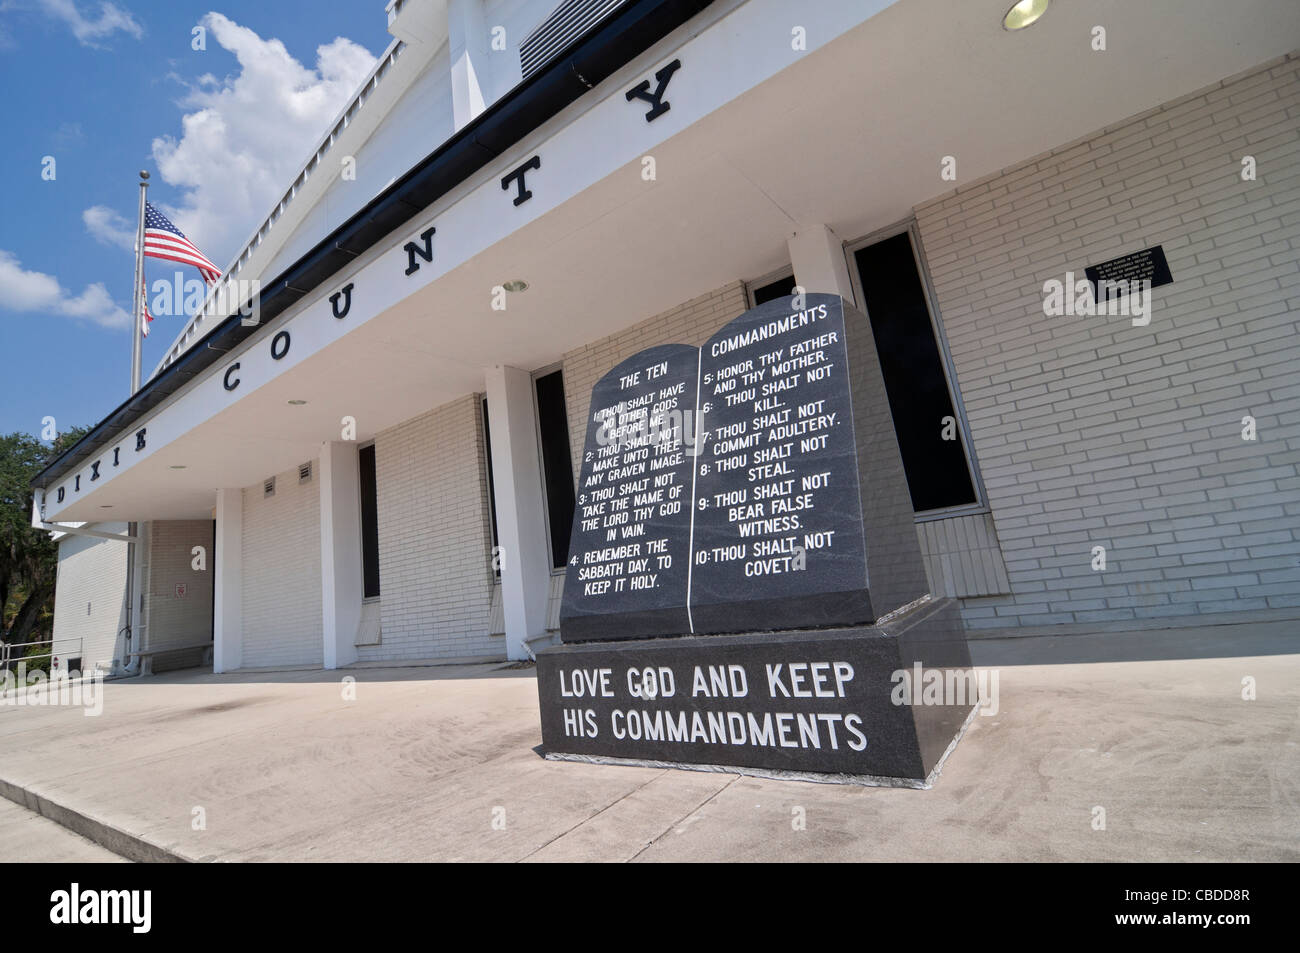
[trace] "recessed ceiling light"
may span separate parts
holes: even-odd
[[[1047,10],[1050,0],[1019,0],[1006,13],[1003,20],[1003,25],[1005,29],[1012,31],[1023,29],[1035,23]]]
[[[187,468],[187,465],[172,465],[168,468],[175,470],[182,470]]]
[[[510,293],[526,291],[529,286],[526,281],[516,279],[503,283],[503,288]]]
[[[306,400],[298,399],[294,399],[287,402],[289,405],[298,406],[304,405],[308,403]]]

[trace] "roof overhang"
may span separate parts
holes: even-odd
[[[144,412],[145,447],[135,452],[134,423],[91,442],[79,468],[65,467],[59,486],[81,477],[81,491],[46,501],[46,520],[102,520],[104,504],[118,520],[206,516],[217,486],[246,486],[316,455],[322,442],[339,439],[343,417],[353,417],[361,440],[440,404],[482,389],[484,369],[496,364],[542,368],[563,354],[738,278],[755,277],[788,263],[787,238],[802,227],[825,224],[846,239],[904,219],[913,207],[952,188],[940,175],[943,156],[955,156],[961,185],[1276,57],[1300,45],[1300,12],[1291,4],[1254,0],[1226,7],[1210,0],[1058,4],[1034,27],[1013,35],[1000,28],[1006,0],[823,3],[799,13],[808,49],[792,49],[788,14],[777,0],[718,6],[655,43],[572,105],[495,153],[396,232],[390,229],[334,272],[321,267],[312,292],[295,296],[251,334],[215,340],[227,349]],[[664,94],[672,109],[646,123],[647,104],[625,93],[673,61],[681,61]],[[526,174],[532,198],[515,206],[516,186],[501,179],[535,155],[542,165]],[[532,286],[494,311],[492,289],[515,277]],[[406,251],[432,225],[432,262]],[[1088,39],[1098,23],[1108,28],[1108,51],[1094,53]],[[340,319],[330,298],[350,285],[350,309]],[[276,360],[271,345],[287,331],[289,349]],[[100,459],[100,480],[89,480],[94,458]],[[654,179],[643,176],[647,156],[654,160]]]

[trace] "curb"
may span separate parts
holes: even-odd
[[[191,863],[190,859],[112,825],[55,802],[38,792],[0,778],[0,795],[130,861],[146,863]]]

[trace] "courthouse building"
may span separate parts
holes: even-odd
[[[1300,618],[1300,6],[1292,0],[1026,0],[1035,23],[1001,0],[389,0],[390,47],[231,264],[226,279],[261,282],[258,321],[225,312],[191,318],[145,384],[36,478],[34,523],[61,532],[55,630],[65,655],[107,666],[141,650],[176,665],[212,660],[215,671],[469,658],[521,659],[554,639],[592,384],[624,358],[658,343],[700,344],[748,307],[800,289],[839,294],[867,313],[879,354],[932,594],[956,597],[972,638]],[[1099,309],[1090,277],[1144,280]]]

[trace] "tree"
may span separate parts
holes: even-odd
[[[30,481],[46,464],[86,433],[89,428],[79,427],[59,435],[50,448],[31,435],[18,432],[0,436],[0,641],[11,644],[27,642],[33,634],[40,634],[38,624],[48,621],[52,613],[52,602],[57,574],[57,549],[48,532],[31,527],[32,497]]]

